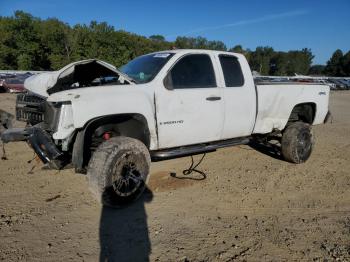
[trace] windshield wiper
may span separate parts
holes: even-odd
[[[130,81],[136,84],[139,84],[139,82],[133,78],[129,76],[128,76]]]

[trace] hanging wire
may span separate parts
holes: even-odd
[[[194,160],[192,155],[191,158],[191,164],[189,168],[184,170],[183,169],[183,174],[185,175],[189,175],[194,172],[200,173],[205,179],[206,175],[201,171],[196,169],[201,163],[206,155],[205,152],[199,161],[195,166],[194,164]]]
[[[28,160],[27,163],[30,164],[36,157],[35,151],[34,153],[33,151],[33,155],[32,159]]]
[[[172,173],[171,176],[180,179],[187,179],[198,180],[202,180],[206,179],[207,176],[206,175],[203,171],[197,169],[197,167],[201,164],[203,160],[206,155],[206,153],[205,152],[197,164],[194,163],[194,159],[192,155],[191,158],[191,164],[189,168],[183,170],[182,174],[183,172],[184,177],[180,177],[176,176],[176,173]],[[199,174],[202,176],[199,178],[194,177],[188,176],[194,172]]]
[[[5,148],[5,144],[3,142],[2,144],[2,150],[3,154],[1,158],[3,160],[8,160],[6,154]]]
[[[28,174],[34,174],[33,172],[36,167],[37,167],[37,163],[35,161],[33,165],[27,173]],[[33,152],[33,156],[32,159],[28,160],[27,163],[29,164],[33,162],[36,158],[36,156],[35,152]]]
[[[28,170],[27,174],[34,174],[33,171],[36,167],[36,165],[33,165],[29,171]]]

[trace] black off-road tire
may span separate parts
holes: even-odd
[[[302,163],[306,161],[310,156],[313,149],[314,144],[314,140],[311,128],[309,124],[302,122],[296,122],[287,126],[282,136],[281,147],[282,154],[285,160],[294,163]]]
[[[147,147],[140,141],[132,138],[119,136],[121,137],[114,137],[102,143],[95,151],[89,163],[87,174],[90,189],[98,201],[104,205],[115,208],[119,208],[128,205],[137,199],[143,192],[147,185],[151,160]]]

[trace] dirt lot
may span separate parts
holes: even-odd
[[[129,207],[121,210],[113,210],[99,206],[91,196],[84,175],[76,175],[72,170],[54,171],[40,169],[42,165],[35,161],[27,162],[33,158],[33,153],[25,143],[20,142],[6,145],[8,160],[0,160],[0,259],[6,261],[117,261],[238,261],[242,260],[251,261],[316,261],[331,260],[350,261],[350,92],[332,93],[330,107],[334,116],[333,123],[315,127],[316,144],[314,152],[307,163],[299,165],[290,164],[246,146],[223,149],[207,155],[200,168],[208,174],[205,180],[180,179],[172,177],[170,172],[182,177],[182,170],[189,165],[191,159],[185,158],[152,164],[150,189],[141,200]],[[15,96],[10,94],[0,94],[0,109],[14,113]]]

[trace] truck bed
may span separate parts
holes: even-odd
[[[321,84],[309,83],[288,82],[284,83],[268,82],[264,81],[263,83],[257,82],[256,86],[257,98],[257,112],[256,121],[253,132],[262,134],[271,132],[273,129],[283,130],[294,107],[299,104],[308,103],[313,103],[316,109],[313,125],[323,123],[324,120],[328,111],[329,86]]]

